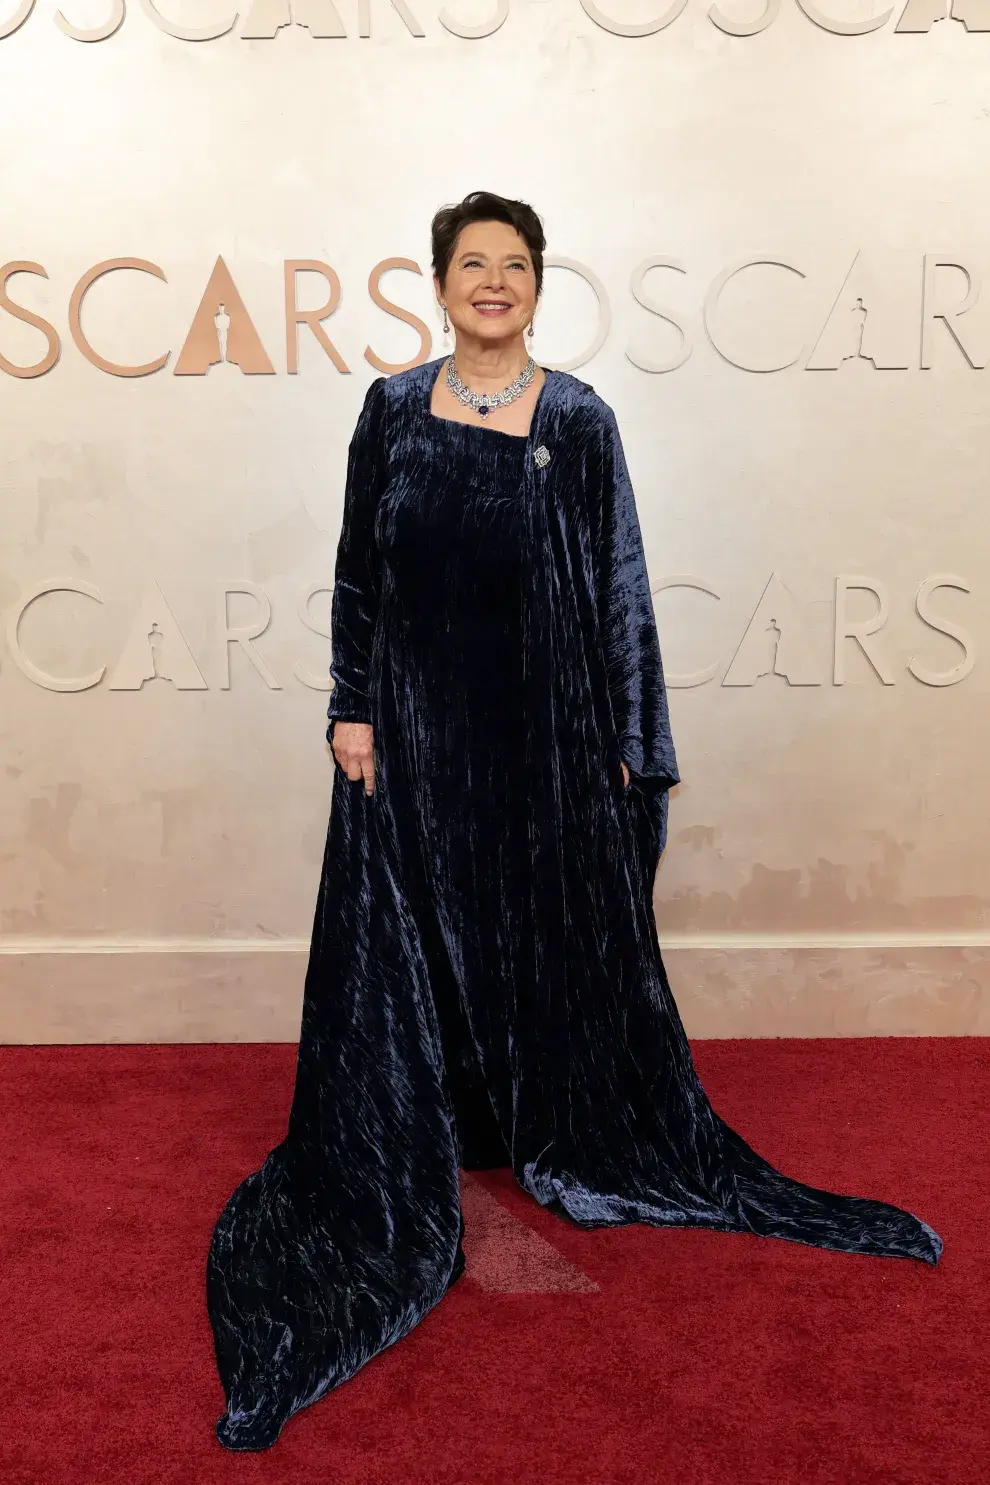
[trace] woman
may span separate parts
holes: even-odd
[[[335,758],[331,813],[307,974],[295,1089],[286,1138],[234,1192],[217,1223],[208,1263],[208,1303],[227,1408],[216,1429],[228,1449],[268,1448],[286,1420],[408,1333],[463,1270],[458,1168],[508,1167],[537,1202],[583,1227],[637,1222],[773,1236],[848,1251],[938,1261],[942,1240],[926,1223],[890,1204],[820,1191],[779,1174],[715,1114],[697,1077],[657,944],[651,887],[665,839],[668,790],[679,781],[637,511],[614,413],[586,382],[535,366],[526,349],[542,284],[543,229],[530,206],[479,191],[433,218],[434,287],[456,334],[455,353],[370,384],[350,447],[332,607],[332,690],[327,733]]]

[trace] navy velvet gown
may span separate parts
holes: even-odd
[[[548,372],[527,438],[436,417],[429,409],[441,358],[371,384],[351,443],[333,597],[330,719],[373,723],[377,780],[371,796],[337,766],[307,974],[295,1088],[286,1137],[231,1195],[214,1230],[207,1268],[207,1302],[227,1405],[216,1432],[227,1449],[266,1449],[287,1420],[409,1332],[463,1270],[458,1168],[508,1167],[537,1202],[583,1227],[636,1222],[778,1237],[821,1247],[937,1263],[942,1240],[926,1222],[888,1203],[818,1190],[778,1173],[717,1115],[698,1080],[657,942],[651,888],[665,839],[668,789],[679,780],[635,500],[614,415],[589,385],[564,372]]]

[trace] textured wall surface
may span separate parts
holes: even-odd
[[[447,350],[430,283],[428,220],[437,206],[479,187],[529,199],[545,219],[550,255],[533,354],[588,380],[616,408],[639,501],[681,769],[655,901],[675,989],[693,1035],[986,1033],[990,1024],[990,874],[987,848],[990,639],[990,386],[989,3],[797,6],[675,4],[663,26],[663,1],[453,0],[445,10],[298,0],[208,3],[65,0],[0,6],[0,1040],[293,1039],[326,828],[333,765],[324,739],[330,592],[348,438],[369,378]]]

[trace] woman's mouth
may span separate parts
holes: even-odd
[[[473,306],[480,314],[491,317],[495,317],[507,313],[512,306],[507,303],[499,301],[480,301],[474,303]]]

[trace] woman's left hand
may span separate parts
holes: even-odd
[[[628,767],[625,762],[620,762],[620,766],[622,771],[624,782],[624,786],[628,788],[630,775]]]

